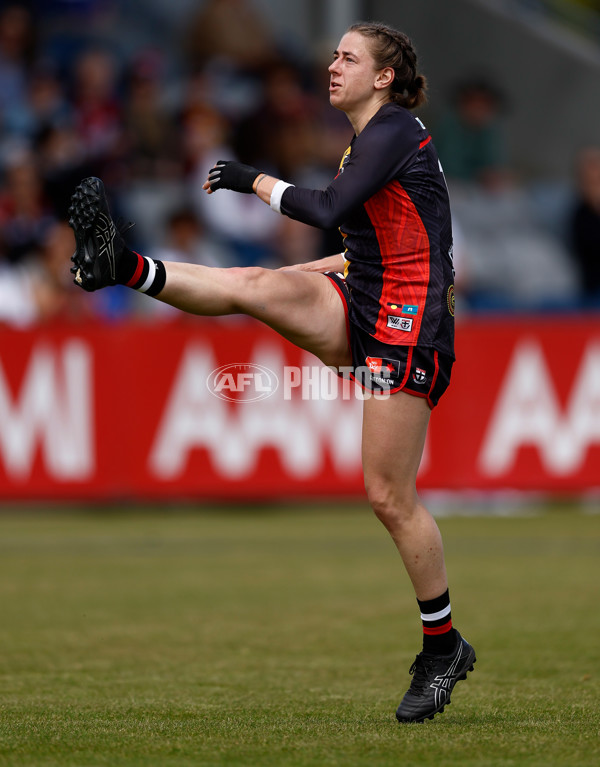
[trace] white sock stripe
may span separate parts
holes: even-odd
[[[137,290],[140,292],[146,292],[151,286],[153,282],[156,275],[156,266],[153,260],[147,257],[144,257],[148,263],[149,267],[149,271],[146,279],[142,286]]]
[[[424,621],[433,621],[438,620],[445,617],[451,613],[451,607],[449,603],[448,606],[439,611],[435,613],[427,614],[421,613],[421,619]]]
[[[270,207],[275,211],[280,213],[281,199],[284,192],[287,188],[294,185],[288,183],[281,180],[278,180],[274,186],[271,194],[270,201]]]

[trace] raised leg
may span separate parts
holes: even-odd
[[[327,365],[339,366],[350,364],[344,307],[330,280],[322,274],[311,272],[265,269],[258,267],[221,269],[181,263],[165,262],[167,277],[165,286],[157,298],[184,311],[198,315],[213,316],[232,314],[245,314],[262,321],[296,345],[316,355]]]

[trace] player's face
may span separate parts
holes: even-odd
[[[375,68],[375,62],[369,50],[366,38],[358,32],[349,32],[343,36],[337,49],[334,53],[334,60],[329,67],[330,79],[329,92],[331,105],[345,112],[358,110],[361,105],[367,103],[374,93],[374,87],[378,72]]]

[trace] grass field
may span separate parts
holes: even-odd
[[[46,512],[21,510],[0,514],[0,765],[187,767],[191,765],[342,767],[541,765],[600,765],[600,517],[564,509],[524,518],[444,518],[439,521],[445,539],[455,623],[477,648],[478,662],[468,681],[459,684],[445,713],[422,725],[397,725],[393,713],[409,682],[408,669],[421,643],[416,603],[389,537],[366,509],[294,508],[274,510],[207,510]]]

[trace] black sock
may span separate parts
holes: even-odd
[[[118,284],[127,285],[137,269],[140,256],[138,254],[124,246],[116,262],[116,280]]]
[[[457,641],[456,630],[452,627],[451,610],[449,592],[448,590],[443,594],[435,599],[424,601],[418,600],[423,626],[423,652],[430,654],[449,655],[454,651]]]
[[[164,287],[166,280],[166,272],[163,262],[143,256],[125,247],[119,261],[119,266],[117,277],[118,282],[151,296],[156,296]]]

